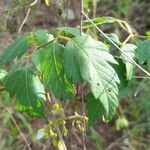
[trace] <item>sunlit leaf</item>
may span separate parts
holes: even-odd
[[[65,49],[64,59],[65,63],[65,71],[69,78],[72,78],[74,81],[79,82],[86,81],[90,84],[92,92],[97,99],[101,94],[102,98],[106,99],[108,97],[104,94],[107,90],[111,89],[115,89],[117,94],[117,81],[119,84],[119,80],[117,75],[115,71],[112,67],[108,62],[117,64],[112,55],[109,53],[107,48],[104,43],[95,40],[89,36],[83,35],[84,36],[79,36],[68,42]]]
[[[111,119],[112,116],[118,103],[118,97],[117,99],[118,92],[118,88],[117,83],[119,83],[120,82],[118,77],[117,74],[113,68],[108,62],[112,63],[117,64],[113,57],[109,52],[106,46],[101,42],[95,40],[89,36],[83,35],[84,36],[79,36],[68,42],[65,49],[65,55],[64,53],[65,63],[65,71],[69,78],[71,78],[75,81],[77,82],[81,82],[86,81],[90,85],[92,93],[94,95],[92,99],[99,99],[100,103],[98,106],[96,114],[100,116],[102,115],[99,111],[103,108],[105,115],[105,119],[107,120]]]

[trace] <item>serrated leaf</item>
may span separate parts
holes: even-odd
[[[15,58],[17,57],[19,58],[24,54],[28,47],[29,46],[28,41],[28,35],[24,35],[26,36],[22,36],[17,39],[6,49],[4,53],[0,58],[0,65],[3,65],[11,61]]]
[[[107,48],[104,43],[100,42],[99,42],[95,40],[89,36],[85,35],[81,36],[79,36],[68,42],[65,49],[64,58],[65,61],[64,65],[65,71],[69,78],[71,78],[75,81],[81,83],[79,82],[85,81],[89,83],[91,87],[91,89],[95,97],[96,98],[101,97],[104,101],[108,102],[108,96],[110,99],[109,95],[116,99],[116,96],[118,93],[117,83],[119,83],[119,80],[117,75],[115,71],[112,67],[108,62],[115,63],[117,63],[114,59],[112,55],[109,53]]]
[[[15,96],[17,100],[17,109],[20,111],[24,111],[28,113],[28,114],[32,116],[36,116],[40,117],[44,116],[44,105],[45,95],[44,88],[38,77],[35,75],[34,71],[29,68],[25,67],[12,72],[5,77],[3,81],[4,86],[11,96]]]
[[[52,91],[57,98],[62,98],[67,99],[72,97],[72,94],[74,90],[73,86],[69,80],[67,78],[63,71],[63,62],[64,62],[63,58],[64,50],[64,46],[55,42],[53,42],[47,46],[43,49],[41,49],[33,54],[32,59],[34,63],[39,70],[41,74],[48,89]]]
[[[5,49],[4,53],[0,58],[0,65],[2,65],[6,64],[10,62],[17,57],[20,59],[25,53],[29,47],[29,46],[33,45],[38,46],[42,44],[44,44],[49,41],[52,41],[54,39],[53,35],[49,34],[48,34],[46,30],[37,30],[37,31],[29,33],[25,35],[20,37],[13,42],[9,47]]]
[[[100,17],[92,19],[91,19],[91,21],[90,21],[88,20],[83,21],[84,25],[84,28],[88,28],[93,26],[94,25],[90,22],[93,21],[92,22],[96,25],[99,25],[109,23],[113,23],[117,20],[115,18],[107,16],[103,16],[105,17]]]
[[[126,68],[127,80],[130,80],[132,78],[134,71],[134,67],[135,67],[133,63],[130,61],[128,57],[129,57],[133,59],[135,58],[135,52],[136,46],[133,44],[128,43],[124,45],[121,47],[122,51],[126,54],[125,56],[122,52],[121,55],[121,59],[122,57],[124,64],[125,62]]]
[[[96,99],[92,93],[89,93],[87,97],[87,107],[88,113],[89,123],[90,127],[96,120],[96,119],[101,118],[105,119],[105,121],[110,121],[112,118],[116,110],[116,108],[118,105],[118,100],[116,99],[110,99],[112,100],[108,102],[101,99],[102,98],[98,98]],[[107,111],[106,108],[107,102],[109,106],[109,108]]]

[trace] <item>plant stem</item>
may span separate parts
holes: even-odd
[[[80,18],[80,35],[82,35],[83,27],[83,13],[82,12],[84,11],[83,4],[83,0],[81,0],[81,5]]]
[[[31,10],[31,6],[32,7],[39,1],[37,0],[36,0],[30,4],[27,11],[26,15],[19,28],[18,33],[19,35],[21,32],[23,27],[27,20]]]
[[[27,146],[28,150],[32,150],[29,143],[28,142],[24,134],[21,130],[16,121],[12,114],[10,109],[7,109],[7,113],[9,114],[11,119],[19,132],[26,145]]]
[[[127,43],[133,36],[131,33],[125,40],[122,44],[123,45]]]
[[[72,40],[71,39],[71,38],[63,36],[59,36],[56,38],[62,39],[66,41]]]
[[[86,130],[85,115],[85,106],[83,92],[83,85],[81,88],[82,91],[81,92],[82,108],[82,114],[84,118],[82,119],[84,119],[83,122],[83,127],[84,131],[82,133],[83,149],[84,150],[86,150],[85,142]],[[81,3],[80,18],[80,35],[82,35],[83,29],[83,13],[82,12],[84,11],[83,0],[80,1]]]

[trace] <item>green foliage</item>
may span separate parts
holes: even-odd
[[[150,40],[143,41],[135,38],[137,37],[142,39],[150,37],[150,33],[148,31],[144,37],[134,32],[127,22],[111,17],[107,16],[105,17],[100,17],[83,21],[83,32],[76,28],[66,27],[59,27],[49,33],[45,30],[40,30],[28,33],[18,38],[8,47],[0,58],[0,91],[3,98],[1,102],[5,105],[13,107],[14,103],[18,110],[22,112],[26,112],[28,115],[43,118],[48,122],[46,127],[39,130],[37,134],[37,140],[44,138],[50,138],[50,144],[59,149],[63,149],[63,145],[62,138],[68,135],[67,125],[69,121],[76,132],[82,133],[86,131],[87,120],[91,127],[99,117],[106,122],[110,121],[114,115],[117,109],[119,101],[123,102],[123,106],[127,107],[124,112],[120,104],[115,123],[117,130],[127,129],[125,135],[133,138],[147,137],[147,132],[149,132],[150,119],[149,118],[150,113],[149,109],[150,105],[149,96],[149,77],[145,76],[141,76],[141,71],[139,66],[134,62],[129,59],[130,58],[136,61],[141,65],[145,65],[150,72]],[[85,12],[96,17],[98,8],[102,3],[111,6],[112,0],[92,0],[83,0]],[[12,136],[16,138],[19,134],[20,130],[12,125],[13,121],[13,115],[19,123],[20,118],[24,125],[24,120],[17,115],[21,113],[14,114],[12,111],[7,117],[1,117],[6,111],[1,114],[0,118],[6,127],[10,127]],[[120,17],[126,16],[125,12],[129,10],[131,0],[116,0],[115,12],[112,11],[108,12]],[[52,0],[45,0],[45,4],[49,7],[51,5],[55,5],[57,11],[61,10],[66,24],[67,22],[65,15],[69,5],[66,0],[58,0],[58,3],[51,4]],[[96,25],[112,24],[116,22],[120,29],[116,25],[114,33],[106,33],[104,37],[96,31]],[[73,105],[77,106],[69,109],[69,115],[71,110],[72,116],[65,116],[65,109],[60,105],[58,100],[74,100]],[[94,129],[90,127],[91,137],[95,143],[98,150],[101,149],[101,141],[100,137]],[[31,6],[27,0],[14,0],[17,2],[13,4],[15,11],[20,9],[15,8],[17,3],[22,6],[27,5]],[[124,42],[121,42],[123,38],[121,33],[118,38],[117,34],[122,28],[128,35]],[[83,117],[80,113],[81,105],[76,105],[82,101]],[[84,114],[83,100],[85,100],[85,114],[87,111],[87,118]],[[102,26],[106,32],[112,30],[108,27]],[[45,106],[46,100],[50,101],[50,106]],[[134,91],[128,90],[132,84]],[[10,140],[8,145],[11,145],[15,142]],[[35,140],[31,142],[33,147]],[[92,36],[86,34],[90,32]],[[130,41],[136,44],[128,43]],[[132,78],[141,78],[137,80]],[[23,128],[22,124],[18,124]],[[138,88],[135,90],[137,84]],[[130,117],[127,119],[126,115]],[[30,126],[31,132],[33,130]],[[19,149],[25,149],[23,148],[19,147]],[[8,15],[13,12],[12,10]],[[1,145],[7,145],[2,143]],[[138,67],[136,71],[136,66]]]
[[[42,48],[37,51],[34,52],[32,58],[33,61],[35,65],[39,69],[40,73],[43,78],[45,84],[48,89],[48,90],[52,91],[57,98],[59,98],[68,99],[72,97],[72,94],[74,90],[73,86],[69,80],[67,78],[66,74],[64,74],[63,67],[63,62],[64,62],[63,58],[64,50],[64,46],[60,44],[59,44],[55,41],[51,43],[43,49]]]
[[[117,93],[117,81],[119,84],[119,80],[115,71],[112,67],[108,62],[115,63],[117,62],[113,59],[113,57],[108,52],[108,50],[104,43],[96,41],[89,36],[85,35],[83,35],[75,38],[68,42],[66,46],[64,57],[65,63],[65,71],[67,75],[75,81],[79,82],[81,81],[85,81],[89,83],[91,87],[91,89],[93,93],[96,98],[100,97],[105,100],[107,99],[106,93],[110,90],[110,95],[115,93],[116,95]]]
[[[18,38],[6,49],[4,53],[0,58],[0,65],[3,65],[10,62],[15,58],[17,57],[18,59],[22,57],[26,52],[29,47],[30,46],[32,45],[37,46],[42,44],[43,42],[43,44],[49,40],[49,41],[53,40],[53,36],[48,34],[47,33],[45,30],[37,30],[39,31],[28,33],[30,34],[27,34]]]
[[[122,57],[124,64],[125,62],[126,68],[126,72],[127,80],[130,80],[133,75],[134,71],[133,73],[134,69],[134,67],[135,67],[133,63],[132,65],[132,63],[129,59],[129,58],[134,59],[135,57],[135,52],[136,46],[133,44],[128,43],[122,46],[122,51],[125,52],[121,54],[121,59]]]
[[[136,50],[137,56],[138,59],[140,64],[144,64],[142,63],[147,62],[147,66],[149,71],[150,69],[150,40],[148,40],[150,39],[146,40],[140,43],[140,44],[137,48]]]
[[[119,97],[121,98],[125,96],[127,92],[129,81],[128,79],[127,81],[126,67],[122,60],[119,58],[115,60],[117,61],[119,65],[113,64],[113,68],[114,68],[119,78],[120,82],[119,86],[118,84]]]
[[[79,36],[80,34],[80,30],[76,28],[68,27],[60,27],[55,30],[57,30],[62,34],[70,36],[70,35],[75,36]]]
[[[87,92],[87,108],[89,121],[89,125],[92,125],[95,120],[100,117],[107,121],[111,120],[115,112],[118,105],[118,97],[122,97],[126,94],[127,88],[134,71],[134,66],[128,59],[128,57],[134,59],[136,46],[132,44],[128,43],[122,46],[121,49],[125,53],[117,54],[118,59],[115,58],[110,52],[108,48],[112,44],[105,45],[102,41],[97,41],[90,36],[84,33],[80,36],[79,30],[75,28],[63,28],[56,28],[55,37],[44,30],[40,30],[26,34],[27,35],[22,36],[16,40],[8,47],[0,59],[1,66],[11,62],[14,59],[18,57],[19,61],[11,71],[7,73],[1,70],[1,74],[2,86],[9,92],[10,96],[15,97],[18,110],[25,112],[32,116],[38,116],[40,117],[45,116],[44,109],[45,92],[51,92],[57,99],[73,99],[76,91],[74,83],[82,84],[87,83],[90,88]],[[145,44],[147,49],[149,48],[148,41],[142,43],[137,49],[138,55],[140,62],[148,61],[149,52],[141,53],[141,49]],[[113,23],[116,19],[109,17],[104,17],[94,20],[98,23]],[[109,34],[108,36],[117,44],[121,47],[121,42],[116,34]],[[88,24],[90,22],[84,21]]]
[[[6,49],[4,53],[1,57],[0,60],[0,64],[2,65],[7,63],[11,61],[15,58],[17,57],[20,58],[25,52],[29,46],[28,41],[28,37],[29,37],[28,35],[26,36],[27,35],[23,36],[20,37],[16,40]]]
[[[10,96],[15,96],[17,101],[17,106],[18,110],[22,111],[26,111],[29,115],[33,116],[37,116],[41,117],[44,116],[44,107],[45,93],[44,88],[42,84],[39,79],[34,72],[34,71],[27,67],[23,67],[25,68],[19,68],[16,70],[12,72],[11,72],[7,75],[5,77],[3,81],[3,84],[8,92],[9,92]]]
[[[95,99],[95,98],[91,92],[87,97],[87,101],[88,99],[87,104],[88,113],[89,121],[89,126],[91,126],[96,120],[97,119],[101,116],[103,116],[105,112],[105,110],[102,103],[99,99]]]

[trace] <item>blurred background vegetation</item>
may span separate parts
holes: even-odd
[[[135,79],[134,76],[131,84],[130,83],[129,89],[125,96],[120,99],[120,106],[113,120],[107,124],[101,121],[97,121],[93,128],[89,129],[87,134],[86,143],[88,150],[100,149],[105,150],[150,150],[150,91],[149,93],[150,85],[150,79]],[[0,93],[0,150],[24,150],[28,149],[27,143],[34,150],[52,150],[50,139],[44,140],[37,140],[36,138],[37,130],[44,127],[47,123],[42,120],[30,117],[25,114],[20,113],[15,109],[13,99],[9,99],[8,93]],[[104,16],[110,16],[127,21],[131,26],[134,31],[141,35],[149,34],[150,28],[150,0],[84,0],[84,6],[85,12],[89,14],[90,18]],[[69,5],[67,0],[51,0],[50,6],[47,6],[44,1],[39,0],[37,4],[32,7],[27,19],[21,31],[21,34],[25,32],[32,31],[38,29],[46,29],[50,30],[55,27],[62,26],[78,26],[80,18],[80,0],[70,0]],[[25,17],[30,4],[34,1],[30,0],[0,0],[0,54],[3,52],[4,48],[8,46],[18,35],[20,27]],[[78,150],[82,149],[82,141],[79,133],[77,133],[71,128],[69,132],[69,136],[65,139],[68,149],[73,150]],[[121,32],[117,25],[102,25],[101,28],[105,33],[109,33],[116,32],[123,41],[127,37],[126,33]],[[93,29],[92,33],[98,38],[98,33]]]

